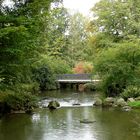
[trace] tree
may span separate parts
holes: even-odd
[[[140,1],[138,0],[133,0],[135,1],[129,0],[102,0],[96,4],[92,9],[93,15],[93,17],[88,27],[88,31],[90,32],[89,43],[89,50],[88,52],[89,56],[93,56],[89,59],[93,60],[96,56],[96,55],[102,51],[107,49],[110,47],[117,47],[120,42],[121,44],[124,40],[130,42],[128,41],[133,40],[133,43],[135,39],[137,43],[137,38],[139,38],[140,34],[140,23],[139,19],[140,13]]]
[[[1,81],[7,85],[14,85],[15,83],[22,82],[29,82],[30,80],[31,70],[31,66],[33,62],[37,59],[39,52],[39,51],[43,45],[42,40],[44,40],[43,34],[44,32],[44,17],[47,16],[50,5],[53,0],[47,0],[49,1],[43,0],[40,1],[36,0],[27,0],[23,1],[17,0],[13,0],[13,5],[8,7],[9,6],[3,6],[2,2],[1,4],[0,13],[0,76],[5,80]]]
[[[88,29],[91,35],[89,39],[89,55],[94,56],[101,51],[108,48],[109,47],[115,47],[117,43],[121,43],[123,40],[130,41],[128,40],[133,40],[137,38],[139,38],[140,34],[140,8],[140,1],[138,0],[133,0],[135,1],[129,0],[102,0],[96,4],[92,9],[93,14],[93,18],[90,23]],[[94,59],[92,56],[91,59]]]
[[[89,21],[90,20],[85,17],[80,13],[76,13],[73,15],[71,15],[69,24],[69,28],[67,32],[68,36],[68,48],[67,57],[68,55],[67,59],[68,61],[72,66],[79,61],[85,61],[87,56],[87,52],[86,54],[87,48],[87,44],[88,32],[86,30],[87,25]]]
[[[99,32],[103,32],[115,37],[116,41],[117,40],[121,38],[127,38],[129,34],[130,35],[134,35],[138,37],[140,36],[140,1],[138,0],[110,0],[102,0],[94,6],[92,10],[94,12],[94,16],[93,25],[96,26],[97,31]]]
[[[64,59],[66,55],[67,45],[67,36],[65,34],[68,27],[69,17],[69,15],[66,9],[61,5],[58,7],[52,8],[49,12],[49,16],[46,17],[46,25],[45,29],[46,41],[45,47],[46,45],[46,54],[50,56],[54,56],[55,58],[59,58]]]

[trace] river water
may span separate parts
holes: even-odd
[[[59,109],[51,111],[46,108],[41,108],[35,111],[33,115],[23,114],[13,114],[5,116],[0,119],[0,140],[140,140],[140,110],[134,110],[130,112],[125,112],[120,109],[93,107],[92,105],[94,101],[92,100],[96,93],[79,93],[71,91],[63,91],[57,92],[54,91],[42,94],[43,100],[39,103],[46,107],[50,100],[59,100],[61,107]],[[96,122],[93,123],[85,124],[79,121],[84,119],[88,119]],[[74,103],[80,103],[80,106],[73,106]]]

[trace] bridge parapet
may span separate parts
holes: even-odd
[[[57,74],[57,78],[58,82],[60,80],[91,80],[92,78],[92,74],[59,74],[58,76]]]

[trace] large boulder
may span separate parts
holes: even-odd
[[[101,106],[102,104],[102,100],[100,98],[96,98],[93,100],[95,100],[93,105],[97,106]]]
[[[133,98],[128,98],[127,101],[130,102],[134,102],[136,100]]]
[[[121,107],[126,106],[127,106],[127,104],[123,98],[119,98],[118,100],[117,98],[116,105]]]
[[[114,104],[115,100],[116,99],[112,97],[108,97],[104,100],[103,105],[104,106],[112,106]]]
[[[50,101],[48,105],[48,108],[51,109],[57,109],[59,106],[60,108],[60,106],[59,102],[55,101]]]

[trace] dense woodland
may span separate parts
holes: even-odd
[[[71,14],[65,9],[61,0],[12,0],[12,5],[4,5],[4,0],[0,0],[0,5],[0,103],[5,102],[7,110],[13,109],[17,110],[23,108],[29,109],[33,106],[36,99],[34,95],[43,90],[50,90],[58,88],[54,81],[56,74],[75,73],[93,73],[93,75],[97,75],[102,81],[99,88],[107,96],[121,96],[126,98],[131,97],[136,97],[140,96],[140,16],[140,0],[102,0],[92,8],[92,17],[88,18],[79,13]]]

